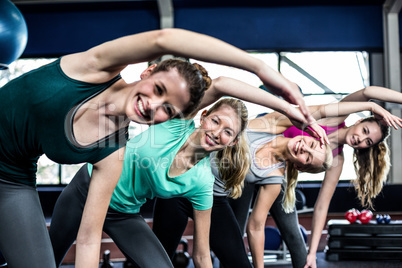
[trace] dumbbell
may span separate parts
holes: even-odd
[[[384,224],[382,223],[389,224],[391,222],[391,218],[390,215],[386,214],[382,215],[381,214],[377,214],[376,216],[376,220],[378,224]]]

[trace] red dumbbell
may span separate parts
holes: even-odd
[[[360,213],[357,209],[353,208],[349,210],[345,213],[345,219],[347,219],[350,223],[354,223],[358,218],[360,214]]]
[[[359,216],[359,219],[362,224],[366,224],[372,219],[373,215],[373,213],[369,210],[362,210]]]

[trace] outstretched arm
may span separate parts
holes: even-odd
[[[346,101],[346,102],[333,103],[324,105],[320,105],[308,106],[309,111],[316,120],[320,120],[326,124],[330,124],[337,125],[343,122],[350,114],[365,111],[369,111],[373,113],[375,117],[384,121],[388,126],[392,126],[397,130],[397,126],[402,127],[402,119],[389,113],[388,111],[377,104],[373,102],[361,101],[350,102]],[[288,118],[277,112],[273,112],[252,120],[249,122],[249,127],[256,130],[274,133],[281,133],[293,125],[301,129],[300,123],[290,117]]]
[[[124,147],[93,165],[93,170],[87,198],[85,205],[83,214],[76,241],[76,267],[80,268],[95,267],[99,267],[99,257],[101,237],[103,225],[106,214],[112,194],[120,176],[123,164]]]
[[[149,61],[167,54],[184,57],[236,67],[253,73],[257,75],[268,89],[291,103],[299,106],[302,113],[305,118],[309,123],[313,123],[314,119],[310,116],[304,102],[303,97],[297,85],[289,80],[260,60],[251,56],[244,51],[213,37],[181,29],[164,29],[146,32],[123,37],[107,42],[81,53],[73,54],[63,57],[61,62],[63,70],[68,75],[73,78],[89,82],[100,82],[109,80],[116,75],[129,64]]]
[[[205,210],[198,210],[194,209],[194,243],[193,258],[195,267],[206,267],[206,268],[210,267],[212,268],[212,264],[210,252],[209,242],[209,238],[211,219],[211,209]]]
[[[315,204],[312,223],[311,238],[309,242],[309,252],[307,256],[306,264],[304,268],[316,268],[316,255],[317,251],[324,227],[325,227],[329,205],[335,190],[341,174],[343,166],[344,160],[343,155],[339,154],[334,159],[334,164],[326,173],[317,199]]]
[[[202,102],[199,107],[201,109],[211,104],[224,96],[229,96],[233,97],[264,106],[277,111],[296,122],[307,127],[308,123],[299,109],[291,105],[287,102],[261,89],[238,80],[226,77],[220,77],[213,80],[210,88],[206,92]],[[322,142],[323,143],[328,141],[325,133],[316,123],[309,126],[311,126],[318,135]]]
[[[342,122],[349,114],[364,111],[371,111],[375,117],[383,121],[386,125],[394,127],[396,130],[398,125],[402,128],[402,119],[390,113],[379,105],[373,102],[364,101],[360,101],[352,102],[347,101],[326,105],[321,107],[317,112],[311,113],[317,116],[316,117],[326,118],[333,117],[337,117],[338,121]]]
[[[341,102],[351,101],[353,102],[358,101],[362,101],[377,100],[387,102],[398,103],[402,104],[402,93],[399,92],[394,90],[382,87],[374,86],[370,86],[350,94],[341,100]]]
[[[273,203],[278,196],[281,190],[281,184],[270,184],[268,185],[262,185],[259,190],[255,203],[247,224],[247,236],[250,248],[253,261],[254,268],[264,268],[264,254],[265,232],[265,225],[268,213]]]

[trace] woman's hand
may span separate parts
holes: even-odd
[[[376,119],[380,120],[381,123],[387,126],[392,127],[395,129],[398,129],[398,126],[402,128],[402,119],[392,114],[385,109],[379,105],[373,102],[372,103],[371,102],[372,106],[373,106],[372,111]]]
[[[311,253],[307,255],[307,258],[306,263],[304,267],[305,268],[315,268],[317,267],[316,262],[316,254],[313,254]]]
[[[278,72],[272,69],[266,64],[262,64],[259,71],[256,73],[263,83],[265,88],[274,94],[280,96],[285,100],[290,103],[298,106],[302,114],[306,121],[310,124],[315,121],[306,106],[304,101],[304,97],[300,88],[296,83],[292,82],[286,78]]]
[[[329,141],[324,130],[317,124],[315,119],[311,114],[304,101],[302,92],[299,86],[295,83],[288,80],[283,76],[279,73],[267,66],[261,66],[261,68],[257,74],[262,81],[265,87],[270,91],[286,100],[288,103],[293,104],[298,106],[299,110],[295,109],[294,107],[289,109],[285,113],[290,119],[295,126],[307,132],[312,136],[320,140],[322,145],[325,143],[329,144]]]
[[[303,121],[304,118],[301,118],[300,111],[294,107],[290,105],[289,104],[289,109],[285,110],[285,114],[290,120],[294,126],[310,134],[311,136],[316,138],[320,140],[321,144],[321,147],[325,143],[329,144],[329,140],[324,129],[320,126],[318,124],[314,118],[310,115],[309,118],[308,124]]]

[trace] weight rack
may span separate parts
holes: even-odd
[[[402,221],[392,221],[388,224],[379,224],[373,220],[366,224],[363,224],[358,221],[352,224],[345,220],[330,220],[328,223],[328,229],[327,246],[325,250],[327,260],[330,261],[353,260],[402,260]]]

